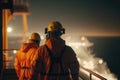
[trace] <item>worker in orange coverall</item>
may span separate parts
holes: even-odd
[[[14,67],[16,71],[17,75],[19,79],[20,80],[30,80],[31,79],[31,75],[33,72],[32,66],[32,62],[35,62],[33,61],[35,57],[35,53],[37,49],[39,46],[39,44],[41,40],[40,35],[37,33],[32,33],[29,37],[28,43],[23,43],[21,47],[17,53],[15,58]]]
[[[35,76],[40,73],[40,80],[79,80],[79,63],[78,61],[75,53],[71,47],[66,45],[64,40],[61,37],[61,35],[65,33],[65,30],[60,22],[56,21],[52,21],[54,22],[51,22],[45,30],[46,35],[46,39],[45,44],[39,47],[36,53],[37,55],[36,61],[34,67],[34,73],[32,78],[34,78],[34,80],[38,80],[34,77]]]

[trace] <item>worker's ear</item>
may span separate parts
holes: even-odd
[[[45,28],[45,34],[47,34],[48,30],[48,28]]]

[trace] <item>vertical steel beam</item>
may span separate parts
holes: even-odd
[[[0,79],[1,77],[3,66],[3,55],[2,48],[3,50],[2,45],[3,47],[2,38],[2,4],[1,0],[0,1]]]
[[[4,31],[3,30],[4,28],[3,27],[5,24],[4,17],[3,16],[7,16],[7,15],[3,13],[6,12],[6,13],[8,12],[4,9],[12,9],[12,1],[14,0],[0,0],[0,78],[2,78],[3,62],[3,55],[4,57],[3,52],[3,36],[4,38],[3,33]],[[4,10],[5,10],[5,11],[4,12]],[[8,17],[6,17],[6,18],[7,18]]]

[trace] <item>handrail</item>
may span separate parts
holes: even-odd
[[[17,50],[19,49],[4,49],[1,51],[10,51]]]
[[[102,80],[107,80],[107,79],[100,75],[88,69],[83,67],[82,65],[80,68],[88,72],[89,72],[90,76],[89,74],[89,80],[92,80],[92,75],[93,75],[98,78]],[[17,50],[19,49],[4,49],[1,51],[10,51]],[[3,62],[10,62],[10,60],[6,60]]]
[[[92,71],[81,66],[80,68],[90,73],[90,80],[92,80],[92,75],[93,75],[102,80],[107,80],[107,79],[100,75]]]

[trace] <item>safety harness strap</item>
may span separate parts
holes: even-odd
[[[54,55],[50,49],[49,49],[47,45],[45,45],[46,48],[50,57],[51,62],[49,72],[48,70],[48,75],[52,76],[53,74],[53,76],[56,75],[54,76],[59,75],[68,75],[70,73],[64,73],[64,71],[62,61],[62,57],[65,50],[65,47],[67,46],[64,46],[60,53],[60,56],[56,57]],[[60,64],[61,72],[63,72],[59,74],[53,73],[51,73],[52,69],[52,68],[54,64]]]

